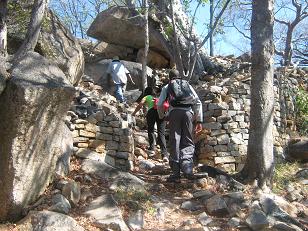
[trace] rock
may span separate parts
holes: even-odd
[[[185,210],[194,211],[201,209],[203,206],[199,203],[196,201],[186,201],[181,204],[181,209]]]
[[[84,58],[83,53],[78,41],[71,33],[51,11],[46,11],[46,23],[42,24],[40,35],[35,50],[43,56],[54,62],[64,72],[69,83],[75,85],[79,82],[84,70]],[[12,54],[16,52],[16,50],[21,44],[23,42],[26,31],[23,29],[25,21],[20,19],[20,16],[13,15],[21,12],[17,10],[9,12],[8,29],[8,48]],[[24,8],[28,8],[19,2],[19,7]]]
[[[141,16],[135,16],[131,15],[130,10],[126,7],[112,7],[108,9],[99,13],[90,26],[86,34],[99,40],[128,47],[136,48],[138,49],[144,47],[144,24],[143,20]],[[149,24],[149,32],[150,49],[158,52],[165,57],[170,57],[168,53],[164,48],[166,47],[162,39],[158,38],[158,35]]]
[[[289,146],[288,144],[288,146],[286,151],[287,157],[287,158],[291,160],[306,161],[308,160],[308,140],[303,140],[293,143],[291,139]]]
[[[117,207],[116,201],[114,200],[113,196],[108,194],[109,195],[103,195],[95,199],[86,207],[85,211],[85,215],[89,216],[90,218],[94,219],[94,225],[103,229],[107,228],[111,228],[112,230],[129,231],[129,229],[125,223],[121,214],[121,210]]]
[[[207,212],[202,212],[204,213],[199,214],[197,218],[200,223],[204,226],[206,226],[214,220],[205,213]]]
[[[220,216],[224,216],[224,215],[228,214],[228,209],[226,204],[224,200],[221,196],[217,194],[205,201],[206,208],[207,210],[210,215]]]
[[[84,228],[82,227],[71,217],[63,214],[50,211],[42,211],[38,212],[34,211],[31,211],[25,218],[18,222],[18,225],[21,225],[22,227],[26,227],[30,228],[27,230],[46,231],[53,231],[57,230],[66,231],[84,231]]]
[[[68,183],[64,185],[62,189],[62,193],[69,201],[72,205],[77,206],[80,199],[81,191],[80,187],[80,183],[78,182],[73,181],[69,181]]]
[[[129,215],[128,224],[129,227],[133,230],[141,230],[143,228],[144,224],[143,214],[142,210],[138,210],[138,211]]]
[[[85,56],[85,62],[87,63],[91,63],[96,62],[103,59],[111,59],[115,56],[117,56],[121,59],[124,59],[129,61],[133,61],[135,60],[135,56],[133,53],[133,49],[129,47],[114,44],[105,42],[104,41],[100,41],[96,43],[92,43],[91,41],[83,39],[79,39],[81,46]]]
[[[258,210],[253,210],[248,216],[246,219],[246,223],[248,224],[251,229],[256,231],[261,230],[269,226],[269,222],[265,215],[262,211]]]
[[[70,158],[73,153],[73,139],[72,134],[67,127],[62,122],[62,126],[59,127],[60,130],[62,130],[61,137],[60,137],[62,145],[60,146],[62,150],[61,149],[62,154],[58,160],[57,162],[56,169],[56,174],[63,177],[64,176],[66,176],[70,171]]]
[[[152,68],[167,68],[169,65],[169,60],[167,59],[163,56],[157,52],[150,50],[149,51],[147,58],[147,66],[151,67]],[[144,49],[139,49],[138,53],[137,54],[137,58],[136,62],[142,63],[142,61],[144,54]]]
[[[9,218],[14,219],[18,218],[23,207],[37,199],[44,191],[50,182],[55,170],[57,160],[62,153],[62,129],[59,129],[71,102],[74,92],[74,88],[70,85],[62,71],[55,65],[38,54],[30,51],[12,71],[12,78],[8,83],[5,91],[0,97],[0,103],[1,107],[0,114],[0,139],[1,147],[0,174],[1,178],[0,199],[2,203],[0,210],[0,220]]]
[[[155,164],[148,160],[139,160],[139,168],[146,171],[150,170],[155,167]]]
[[[80,45],[77,39],[73,36],[71,34],[66,27],[62,25],[61,21],[50,10],[47,15],[48,21],[50,22],[49,26],[42,26],[40,38],[38,42],[38,46],[41,54],[51,60],[55,62],[59,67],[66,75],[71,84],[77,85],[83,74],[84,68],[84,58],[82,50]]]

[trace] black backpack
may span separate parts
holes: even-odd
[[[181,79],[173,79],[173,81],[172,79],[168,85],[167,92],[167,93],[170,105],[174,107],[189,107],[195,104],[196,100],[188,82],[188,81]]]

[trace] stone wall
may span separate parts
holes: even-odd
[[[85,149],[93,150],[103,155],[104,156],[105,162],[113,166],[126,171],[132,169],[133,167],[134,140],[132,131],[127,120],[127,114],[123,112],[125,109],[118,105],[113,97],[109,95],[102,96],[97,92],[101,91],[98,86],[88,82],[81,83],[97,87],[95,89],[91,89],[80,91],[78,96],[74,99],[74,104],[71,111],[69,111],[66,121],[73,134],[74,142],[75,152],[82,151]],[[87,154],[91,152],[83,152]]]
[[[208,80],[201,86],[195,86],[203,104],[204,117],[203,132],[197,139],[197,150],[199,162],[214,166],[219,166],[230,171],[237,171],[241,169],[244,163],[246,156],[249,134],[250,91],[250,70],[249,66],[228,76],[224,76],[220,75],[219,78],[205,75],[203,78]],[[293,69],[288,71],[282,70],[277,70],[274,81],[274,88],[276,101],[274,115],[274,128],[273,132],[274,138],[274,152],[276,156],[281,156],[284,152],[284,148],[290,137],[290,133],[296,129],[294,121],[296,108],[294,104],[295,96],[298,86],[303,85],[307,86],[307,72],[299,69]]]

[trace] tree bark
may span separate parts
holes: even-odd
[[[19,60],[29,51],[33,51],[37,43],[39,37],[41,26],[45,12],[49,0],[35,0],[34,3],[31,14],[30,24],[29,22],[27,33],[23,42],[21,46],[16,53],[14,57],[14,64],[18,63]]]
[[[8,56],[7,55],[7,26],[6,22],[7,18],[7,0],[1,0],[0,3],[0,55],[4,57]]]
[[[149,33],[148,16],[148,0],[144,0],[144,7],[145,11],[144,13],[145,23],[144,27],[145,35],[145,45],[142,62],[142,90],[144,91],[147,86],[147,58],[149,50]]]
[[[210,30],[213,30],[213,25],[214,9],[214,0],[210,0]],[[210,36],[209,40],[210,44],[210,56],[213,56],[214,54],[213,38],[213,32]]]
[[[245,165],[241,173],[249,182],[256,180],[260,188],[271,185],[274,165],[272,128],[274,108],[273,75],[273,54],[274,50],[273,39],[273,0],[253,0],[252,7],[251,34],[252,64],[251,93],[250,125],[247,158]]]

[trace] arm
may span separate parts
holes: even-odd
[[[133,83],[134,86],[135,84],[135,82],[134,82],[130,73],[127,73],[127,75],[132,83]]]
[[[135,116],[138,111],[144,106],[145,102],[145,97],[143,97],[139,104],[138,104],[136,108],[132,114],[132,116]]]
[[[202,123],[203,121],[203,117],[202,104],[199,98],[194,89],[190,86],[191,89],[193,93],[194,97],[196,101],[196,103],[192,108],[194,112],[195,117],[194,120],[196,123]]]
[[[194,95],[196,102],[196,103],[192,108],[194,112],[194,121],[193,121],[195,125],[195,129],[194,130],[196,134],[202,131],[203,113],[202,108],[202,104],[198,96],[192,87],[190,86],[191,89]]]
[[[163,106],[165,99],[166,101],[167,95],[167,89],[168,85],[167,85],[163,87],[161,92],[159,98],[157,105],[157,109],[159,116],[160,119],[163,119],[165,115],[164,106]]]

